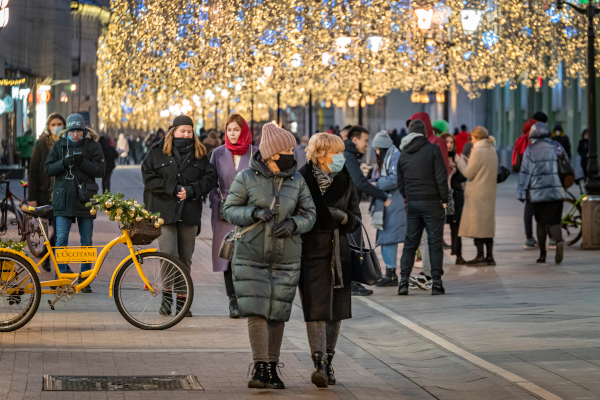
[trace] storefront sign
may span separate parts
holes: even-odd
[[[0,86],[15,86],[17,85],[24,84],[27,78],[13,79],[0,78]]]
[[[79,247],[75,248],[65,247],[61,248],[57,247],[59,248],[55,248],[56,254],[56,259],[58,263],[88,263],[95,262],[97,258],[97,249],[93,247]]]

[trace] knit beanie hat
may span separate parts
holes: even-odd
[[[70,131],[77,130],[83,131],[84,133],[88,131],[87,130],[83,116],[80,114],[75,113],[69,116],[66,121],[66,125],[65,134],[69,133]]]
[[[173,123],[169,130],[172,128],[185,125],[188,125],[193,127],[193,121],[189,116],[183,115],[178,115],[173,121]]]
[[[375,137],[373,140],[372,144],[373,148],[378,148],[387,149],[393,146],[393,142],[386,131],[380,131]]]
[[[418,133],[424,135],[426,135],[426,127],[423,121],[421,120],[415,119],[410,122],[409,127],[409,133]]]
[[[281,152],[296,146],[296,139],[291,133],[281,128],[274,123],[266,123],[262,129],[262,135],[259,147],[260,152],[263,160],[266,160]]]
[[[449,125],[447,121],[440,119],[435,121],[434,121],[432,125],[433,127],[439,130],[440,134],[443,133],[448,133],[449,131]]]
[[[548,121],[548,116],[543,112],[539,111],[535,113],[532,118],[533,119],[540,122],[547,123]]]

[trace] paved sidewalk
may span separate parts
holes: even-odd
[[[131,326],[121,317],[108,293],[108,281],[118,262],[126,252],[119,248],[114,250],[93,286],[94,294],[79,294],[70,303],[58,303],[55,312],[49,309],[46,294],[33,321],[19,331],[0,334],[0,399],[134,399],[171,398],[250,399],[263,398],[296,399],[600,399],[600,329],[597,263],[598,253],[569,248],[562,266],[535,264],[536,251],[522,251],[522,205],[514,199],[515,178],[499,186],[496,250],[497,267],[470,268],[453,266],[453,258],[446,254],[445,279],[448,294],[444,297],[432,297],[429,292],[417,291],[406,297],[397,297],[395,288],[375,288],[375,295],[362,299],[353,298],[353,319],[344,321],[334,363],[338,384],[327,389],[316,389],[310,382],[312,364],[299,299],[286,326],[282,356],[282,377],[288,389],[281,391],[247,389],[246,384],[251,355],[245,320],[229,320],[222,273],[213,273],[210,254],[211,232],[207,206],[201,233],[197,239],[192,274],[195,286],[193,317],[166,331],[144,331]],[[205,390],[199,392],[41,392],[43,374],[104,375],[148,375],[195,374]],[[142,201],[139,167],[118,168],[113,175],[113,189]],[[104,244],[119,234],[116,224],[100,214],[95,223],[94,244]],[[474,255],[472,243],[465,239],[466,259]],[[73,244],[79,242],[75,227],[71,232]],[[49,279],[51,274],[43,273],[41,279]]]

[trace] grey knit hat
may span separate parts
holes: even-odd
[[[427,131],[424,122],[421,120],[415,119],[410,122],[409,127],[409,133],[417,133],[422,134],[426,136]]]
[[[295,137],[289,132],[281,128],[274,123],[268,123],[263,126],[261,139],[259,149],[263,160],[266,160],[283,151],[295,147],[297,143]]]
[[[393,146],[393,142],[392,140],[386,131],[380,131],[375,137],[372,143],[373,148],[378,148],[387,149]]]

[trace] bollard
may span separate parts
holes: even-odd
[[[588,250],[596,250],[600,249],[600,196],[596,196],[588,195],[582,203],[582,248]]]

